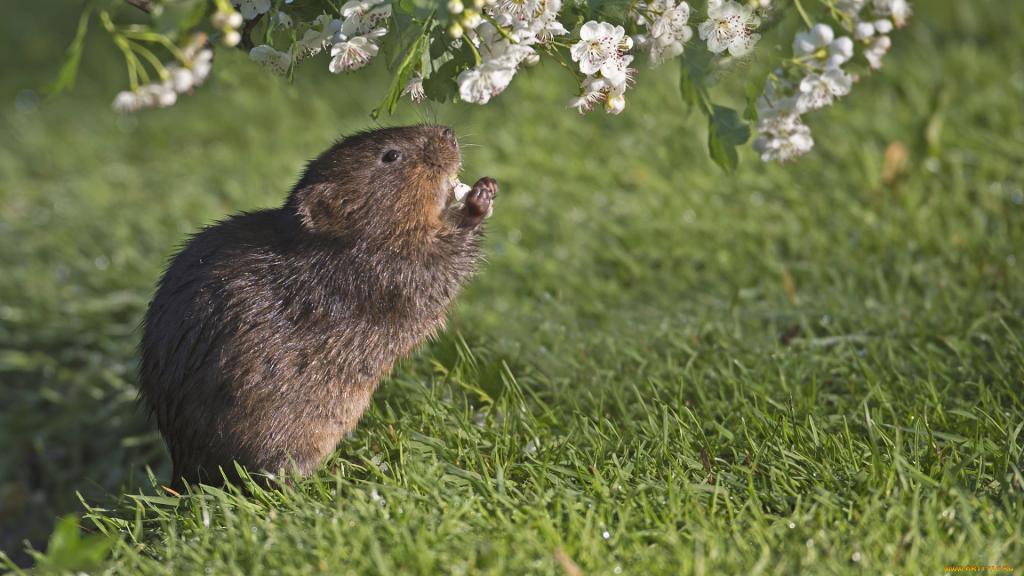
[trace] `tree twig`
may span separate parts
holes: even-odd
[[[242,32],[242,38],[239,47],[247,51],[251,50],[254,45],[250,37],[252,31],[263,16],[263,14],[257,14],[254,19],[245,21]]]
[[[144,12],[148,13],[152,13],[152,8],[150,0],[126,0],[127,3],[135,7]]]

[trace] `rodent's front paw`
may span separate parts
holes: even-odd
[[[470,225],[475,225],[484,219],[490,216],[493,210],[493,201],[498,192],[498,185],[496,179],[489,177],[483,177],[476,182],[466,196],[464,200],[464,207],[465,221]]]

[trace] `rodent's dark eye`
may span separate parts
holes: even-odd
[[[389,163],[397,161],[400,157],[400,151],[392,149],[385,152],[382,158],[383,162]]]

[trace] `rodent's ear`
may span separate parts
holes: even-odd
[[[311,231],[330,227],[336,208],[331,203],[330,187],[325,184],[314,184],[303,187],[294,193],[295,210],[304,228]]]

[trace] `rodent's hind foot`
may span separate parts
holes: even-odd
[[[498,193],[498,182],[492,177],[483,177],[478,180],[467,194],[464,200],[463,213],[463,225],[468,226],[476,226],[484,219],[488,218],[493,213],[493,202]]]

